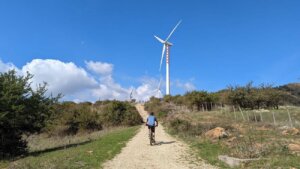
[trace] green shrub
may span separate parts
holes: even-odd
[[[135,107],[133,107],[130,103],[126,102],[116,101],[112,101],[104,106],[100,113],[101,119],[104,125],[109,126],[121,126],[119,125],[131,126],[139,124],[141,124],[143,120],[142,119]]]
[[[149,112],[154,112],[154,113],[159,119],[163,121],[168,115],[170,111],[169,103],[165,104],[167,103],[165,102],[160,99],[153,97],[151,97],[149,101],[145,103],[145,110]],[[167,97],[166,95],[166,98],[170,98],[172,97],[168,95]]]
[[[92,111],[91,106],[87,104],[78,104],[74,110],[71,110],[70,115],[67,120],[66,123],[67,127],[68,125],[67,132],[69,134],[75,134],[80,130],[89,130],[87,131],[101,130],[102,128],[102,124],[101,124],[99,116],[96,111]]]
[[[179,119],[180,118],[176,118],[172,120],[169,123],[169,128],[170,128],[172,133],[176,134],[181,133],[187,133],[192,127],[191,123],[185,120]]]
[[[78,132],[100,130],[104,127],[119,126],[133,126],[142,123],[142,119],[135,107],[128,102],[114,101],[98,101],[94,104],[87,102],[82,103],[66,102],[61,103],[56,105],[56,109],[58,113],[52,116],[53,120],[49,121],[47,128],[45,130],[48,134],[52,135],[56,135],[77,134]]]
[[[160,119],[163,119],[167,117],[168,115],[168,113],[163,111],[161,111],[157,113],[157,117]]]
[[[38,86],[36,90],[33,90],[30,86],[30,80],[33,76],[29,74],[25,76],[18,76],[15,71],[10,71],[6,73],[0,73],[0,145],[0,158],[1,158],[23,154],[27,151],[27,143],[21,139],[23,134],[38,132],[45,126],[47,121],[51,115],[54,111],[54,106],[60,96],[54,97],[49,97],[45,96],[46,90],[46,84]]]
[[[191,124],[189,121],[177,118],[175,118],[168,121],[167,126],[171,133],[176,134],[178,134],[184,136],[196,136],[201,135],[212,128],[214,128],[213,125],[204,125],[199,123],[197,124]]]
[[[143,120],[138,111],[137,111],[135,107],[127,103],[125,103],[126,105],[126,109],[123,121],[122,120],[122,125],[131,126],[137,125],[142,123],[143,121]]]

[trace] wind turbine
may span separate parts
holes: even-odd
[[[131,89],[133,90],[131,90],[129,98],[130,98],[130,101],[133,100],[133,94],[134,88]]]
[[[158,98],[160,98],[162,95],[161,89],[159,88],[161,88],[162,78],[161,76],[157,89],[155,91],[155,96]]]
[[[162,54],[161,58],[159,71],[161,71],[161,68],[164,56],[165,50],[166,52],[166,95],[170,95],[170,62],[169,64],[170,60],[169,57],[170,57],[169,53],[169,49],[173,44],[168,41],[169,40],[171,36],[174,32],[181,22],[181,20],[180,20],[165,40],[163,40],[157,36],[154,35],[154,36],[157,40],[163,44]]]

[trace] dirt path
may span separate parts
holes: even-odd
[[[189,149],[187,145],[177,140],[166,133],[161,125],[156,129],[156,140],[158,144],[154,146],[150,146],[147,134],[148,132],[147,128],[142,126],[142,127],[135,137],[130,141],[128,142],[126,147],[121,150],[123,151],[110,161],[109,161],[104,164],[104,168],[107,169],[157,169],[194,169],[198,168],[205,169],[217,168],[198,160],[194,160],[197,159],[188,154]],[[144,119],[148,116],[144,109],[143,105],[139,104],[136,107]]]

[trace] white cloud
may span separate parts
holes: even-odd
[[[112,74],[113,69],[113,65],[108,63],[102,62],[86,61],[85,63],[87,68],[92,71],[101,75],[107,75]]]
[[[19,71],[19,69],[12,63],[4,63],[0,58],[0,72],[6,72],[10,70],[14,70],[13,69],[17,71],[18,73]]]
[[[110,100],[114,99],[121,100],[125,100],[129,99],[129,95],[131,90],[123,87],[120,84],[116,83],[112,77],[112,75],[108,75],[100,77],[100,81],[98,87],[92,90],[92,95],[97,98],[102,100],[106,99],[110,99]]]
[[[22,71],[24,75],[27,71],[34,75],[32,81],[33,88],[37,86],[35,85],[45,82],[49,85],[48,86],[49,92],[53,92],[54,94],[61,93],[67,95],[75,93],[85,89],[94,88],[97,86],[97,81],[87,73],[84,69],[77,66],[73,62],[66,63],[56,60],[48,59],[44,60],[40,59],[35,59],[23,66]]]
[[[182,82],[178,80],[175,81],[175,86],[184,90],[185,92],[190,91],[196,90],[196,87],[191,81],[187,82]]]
[[[134,98],[138,99],[136,100],[141,100],[145,101],[149,99],[152,96],[156,96],[157,98],[157,94],[158,90],[155,89],[154,86],[149,85],[151,84],[145,84],[147,83],[143,84],[140,87],[139,85],[135,91],[136,94]]]
[[[159,80],[151,77],[144,77],[140,80],[142,84],[136,88],[135,92],[133,93],[136,95],[134,95],[137,100],[148,100],[151,96],[160,97],[162,96],[158,93],[159,84]],[[163,86],[160,86],[160,90],[161,88]]]
[[[24,75],[28,72],[34,75],[32,81],[32,87],[34,88],[39,84],[46,82],[48,85],[48,91],[54,94],[62,93],[65,97],[62,99],[66,100],[70,100],[78,102],[83,101],[95,101],[100,99],[103,100],[109,99],[110,100],[116,99],[117,100],[128,100],[133,88],[133,98],[137,100],[148,100],[151,96],[162,97],[158,90],[159,79],[151,77],[143,77],[139,79],[140,85],[136,86],[124,87],[113,79],[113,65],[109,63],[91,61],[85,62],[86,68],[82,68],[71,62],[63,62],[59,60],[47,59],[35,59],[26,64],[19,70],[13,63],[3,63],[0,59],[0,72],[4,72],[11,69],[16,69],[19,75]],[[194,90],[196,89],[191,80],[187,82],[183,82],[177,79],[172,86],[177,89],[188,91]],[[165,82],[163,81],[160,87],[163,91]],[[89,71],[96,73],[94,74],[89,73]]]
[[[112,99],[121,100],[126,100],[130,99],[130,94],[133,89],[133,98],[137,100],[147,100],[152,96],[157,95],[157,90],[158,80],[149,77],[145,78],[142,78],[141,82],[142,84],[136,87],[136,88],[132,86],[127,88],[114,81],[112,75],[107,75],[105,76],[101,76],[99,79],[98,87],[85,91],[87,92],[75,93],[77,94],[71,97],[76,98],[80,98],[80,100],[92,101],[99,100],[107,100],[105,99],[114,100]]]

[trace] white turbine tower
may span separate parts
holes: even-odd
[[[162,54],[160,63],[160,67],[159,69],[161,72],[161,68],[162,64],[165,51],[166,51],[166,95],[170,95],[170,56],[169,51],[170,51],[169,47],[173,45],[172,43],[168,42],[169,39],[181,22],[181,19],[173,29],[169,35],[165,40],[163,40],[160,38],[156,36],[154,36],[157,40],[163,44]]]

